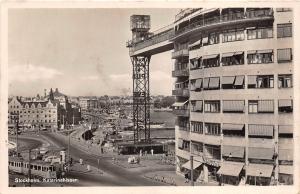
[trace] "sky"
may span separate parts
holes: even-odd
[[[38,93],[43,95],[44,89],[57,88],[62,92],[68,95],[76,96],[105,95],[130,95],[132,91],[132,81],[131,77],[132,66],[125,42],[131,38],[130,23],[130,16],[134,14],[141,14],[150,15],[151,19],[151,32],[174,22],[174,18],[179,9],[120,9],[94,8],[92,9],[10,9],[8,13],[8,57],[9,95],[28,96],[34,96]],[[171,51],[152,56],[150,63],[150,91],[151,95],[171,95],[174,80],[171,76],[174,61],[171,58]]]

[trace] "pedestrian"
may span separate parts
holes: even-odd
[[[185,174],[185,183],[188,183],[189,181],[189,173],[187,171]]]
[[[154,150],[152,148],[151,150],[151,154],[153,157],[154,153]]]

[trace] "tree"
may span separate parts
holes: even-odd
[[[172,96],[167,96],[163,98],[162,99],[160,104],[162,108],[163,106],[164,108],[169,107],[173,104],[174,104],[175,100],[176,99]]]

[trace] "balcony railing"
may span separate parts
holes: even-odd
[[[179,126],[179,130],[184,131],[189,131],[189,127],[187,126]]]
[[[245,13],[241,13],[241,12],[229,14],[203,19],[199,21],[192,23],[180,29],[175,32],[175,37],[186,32],[199,27],[202,27],[214,24],[219,24],[228,22],[233,21],[243,20],[250,19],[258,19],[267,17],[270,18],[270,17],[273,18],[273,10],[271,9],[267,9],[265,10],[256,10],[246,11]]]
[[[184,116],[188,117],[189,115],[189,109],[174,109],[173,112],[176,116]]]
[[[189,76],[189,69],[187,68],[184,69],[180,69],[174,70],[172,72],[172,77],[188,76]]]
[[[186,48],[184,49],[172,52],[172,59],[175,59],[182,56],[188,56],[189,54],[188,48]]]
[[[186,88],[177,88],[179,89],[172,90],[172,95],[176,96],[180,96],[189,97],[189,90]]]

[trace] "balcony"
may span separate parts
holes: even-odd
[[[176,116],[180,116],[189,117],[189,109],[174,109],[173,112]]]
[[[184,69],[180,69],[174,70],[172,72],[172,77],[188,76],[189,76],[189,69],[187,68]]]
[[[195,30],[208,30],[208,28],[217,28],[221,26],[219,25],[228,25],[232,24],[236,25],[238,23],[250,22],[262,20],[267,20],[274,19],[273,13],[273,9],[266,9],[262,10],[247,10],[246,12],[242,13],[235,13],[218,16],[207,18],[201,17],[203,18],[195,22],[191,23],[184,27],[176,31],[174,39],[175,39],[183,35],[185,35]]]
[[[186,48],[184,49],[172,52],[172,59],[175,59],[180,57],[189,56],[189,53],[188,48]]]
[[[174,96],[178,96],[189,97],[189,90],[186,88],[178,88],[174,90],[172,90],[172,95]]]

